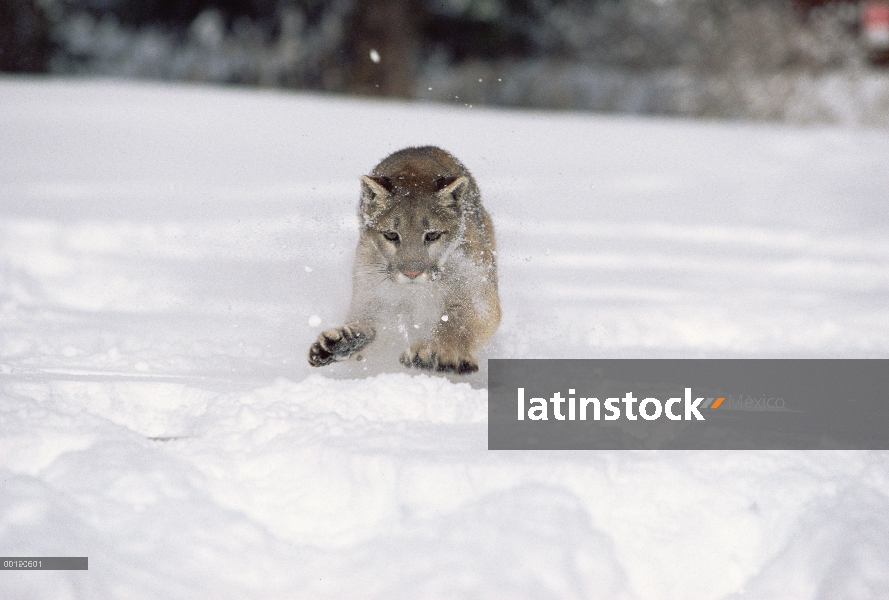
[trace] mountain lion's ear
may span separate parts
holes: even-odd
[[[462,176],[454,179],[441,179],[437,182],[439,189],[437,196],[442,207],[452,210],[458,210],[463,202],[465,195],[468,190],[469,181],[467,177]]]
[[[391,192],[392,188],[391,181],[385,177],[381,177],[361,176],[361,198],[360,209],[365,218],[369,219],[384,209],[388,204],[391,197]]]

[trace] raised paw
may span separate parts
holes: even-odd
[[[344,325],[343,327],[330,329],[323,332],[311,346],[309,350],[308,360],[310,365],[316,367],[324,366],[333,362],[347,359],[374,339],[375,333],[374,329],[361,329],[356,326]]]
[[[451,372],[459,374],[467,374],[479,371],[478,363],[471,353],[448,347],[431,340],[427,340],[414,343],[409,350],[403,353],[400,360],[404,366],[444,372]]]

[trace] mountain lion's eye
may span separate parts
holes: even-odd
[[[399,235],[397,232],[391,231],[385,231],[387,232],[382,232],[383,237],[387,240],[393,242],[398,242],[399,240]]]
[[[443,232],[432,231],[425,234],[425,240],[428,244],[428,242],[433,242],[437,240],[442,236]]]

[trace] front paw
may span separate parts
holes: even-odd
[[[446,372],[465,374],[476,372],[479,368],[476,359],[467,351],[451,347],[432,340],[425,340],[413,344],[409,350],[402,354],[400,361],[404,366]]]
[[[373,340],[376,332],[372,329],[360,329],[353,326],[346,325],[340,328],[330,329],[322,333],[310,347],[308,358],[309,364],[314,367],[324,366],[333,362],[347,359],[353,354],[365,346]]]

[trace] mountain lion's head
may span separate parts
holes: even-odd
[[[379,269],[393,281],[403,284],[423,283],[438,279],[441,269],[461,240],[464,233],[466,197],[470,192],[470,181],[466,176],[430,178],[409,170],[394,176],[365,176],[361,178],[362,194],[360,208],[365,237],[371,241],[379,253]]]

